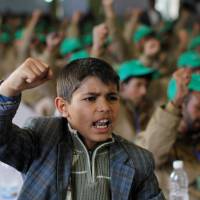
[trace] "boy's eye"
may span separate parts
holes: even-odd
[[[91,102],[96,100],[96,97],[95,96],[91,96],[86,98],[83,100],[90,101]]]
[[[118,101],[119,100],[119,96],[117,95],[110,95],[107,97],[108,101]]]

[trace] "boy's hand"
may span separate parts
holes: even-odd
[[[104,23],[98,25],[93,28],[93,43],[92,50],[91,54],[98,57],[99,55],[97,54],[102,54],[100,53],[104,50],[103,47],[107,38],[108,34],[108,28],[106,24]]]
[[[9,97],[18,95],[19,94],[24,90],[36,87],[40,85],[50,79],[51,79],[53,74],[51,70],[48,65],[36,59],[31,58],[27,58],[29,59],[26,59],[24,63],[23,63],[6,79],[0,86],[0,94],[4,95]]]
[[[190,81],[191,77],[191,69],[185,68],[181,68],[183,69],[179,69],[173,73],[173,78],[176,80],[177,90],[176,96],[174,100],[172,101],[175,106],[177,107],[181,107],[184,99],[185,97],[188,93],[188,85]]]

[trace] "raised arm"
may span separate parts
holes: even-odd
[[[91,52],[90,51],[91,56],[98,57],[98,58],[102,57],[105,51],[105,47],[104,47],[108,34],[108,28],[106,24],[104,23],[98,25],[93,28],[93,43],[92,47]]]
[[[24,31],[22,44],[18,50],[18,63],[20,63],[24,61],[29,55],[28,53],[29,51],[29,46],[31,42],[32,37],[33,37],[35,26],[36,26],[39,19],[41,15],[42,14],[40,10],[37,10],[33,11],[31,18]]]
[[[136,9],[132,9],[131,14],[129,21],[125,24],[124,33],[124,37],[128,43],[129,45],[130,41],[132,44],[132,38],[135,31],[137,27],[139,22],[139,18],[142,12],[142,10],[138,8],[134,8]]]
[[[41,54],[40,59],[41,60],[51,66],[56,66],[56,62],[59,50],[59,46],[64,36],[64,33],[62,32],[52,32],[47,35],[46,42],[46,48],[45,48],[43,53]]]
[[[29,89],[37,86],[43,83],[50,78],[52,75],[51,71],[47,65],[38,60],[33,59],[29,58],[14,71],[0,86],[0,160],[16,168],[20,171],[25,172],[33,158],[36,156],[39,143],[38,136],[34,135],[32,131],[27,129],[22,129],[11,123],[15,114],[20,102],[20,95],[25,89]]]
[[[73,14],[70,22],[69,25],[67,32],[68,37],[80,37],[79,23],[83,14],[82,15],[81,11],[75,11]]]
[[[116,50],[116,52],[115,52],[119,60],[121,61],[129,59],[131,57],[130,52],[131,51],[127,50],[129,47],[125,40],[123,36],[123,34],[118,25],[117,21],[117,17],[113,7],[114,0],[102,0],[102,3],[106,19],[106,23],[109,29],[109,32],[112,38],[112,43],[114,43]]]
[[[174,100],[169,102],[166,106],[158,107],[147,126],[146,130],[138,135],[135,142],[139,145],[147,149],[152,152],[155,160],[156,167],[159,167],[167,161],[169,154],[173,146],[176,141],[178,131],[178,127],[180,123],[181,117],[181,108],[184,98],[188,92],[187,88],[187,84],[189,83],[191,71],[187,69],[180,69],[175,72],[173,76],[176,81],[177,85],[177,91],[176,96]]]

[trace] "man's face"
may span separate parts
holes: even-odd
[[[187,128],[188,132],[192,134],[199,133],[200,133],[200,92],[193,92],[191,95],[189,102],[184,106],[183,113],[184,122],[186,123]]]
[[[119,106],[119,97],[116,84],[105,85],[101,80],[95,77],[88,77],[82,81],[81,86],[73,93],[72,98],[70,103],[66,102],[66,112],[63,113],[63,116],[67,118],[72,128],[77,130],[83,137],[85,143],[88,148],[92,148],[99,142],[105,141],[111,137],[112,130],[118,114]]]
[[[158,39],[154,38],[149,38],[147,39],[146,40],[144,46],[144,54],[149,57],[153,57],[159,53],[160,49],[160,41]]]
[[[137,106],[141,104],[144,100],[147,95],[147,91],[149,82],[147,79],[143,78],[131,78],[128,83],[123,83],[122,88],[122,92],[121,94],[123,98],[130,100]]]

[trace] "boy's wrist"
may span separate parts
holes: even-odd
[[[7,97],[13,97],[18,96],[21,92],[22,91],[15,90],[10,87],[5,83],[7,82],[1,81],[0,84],[0,95]]]
[[[8,102],[17,102],[20,98],[21,100],[21,95],[15,96],[10,97],[6,96],[0,94],[0,101],[1,103]]]

